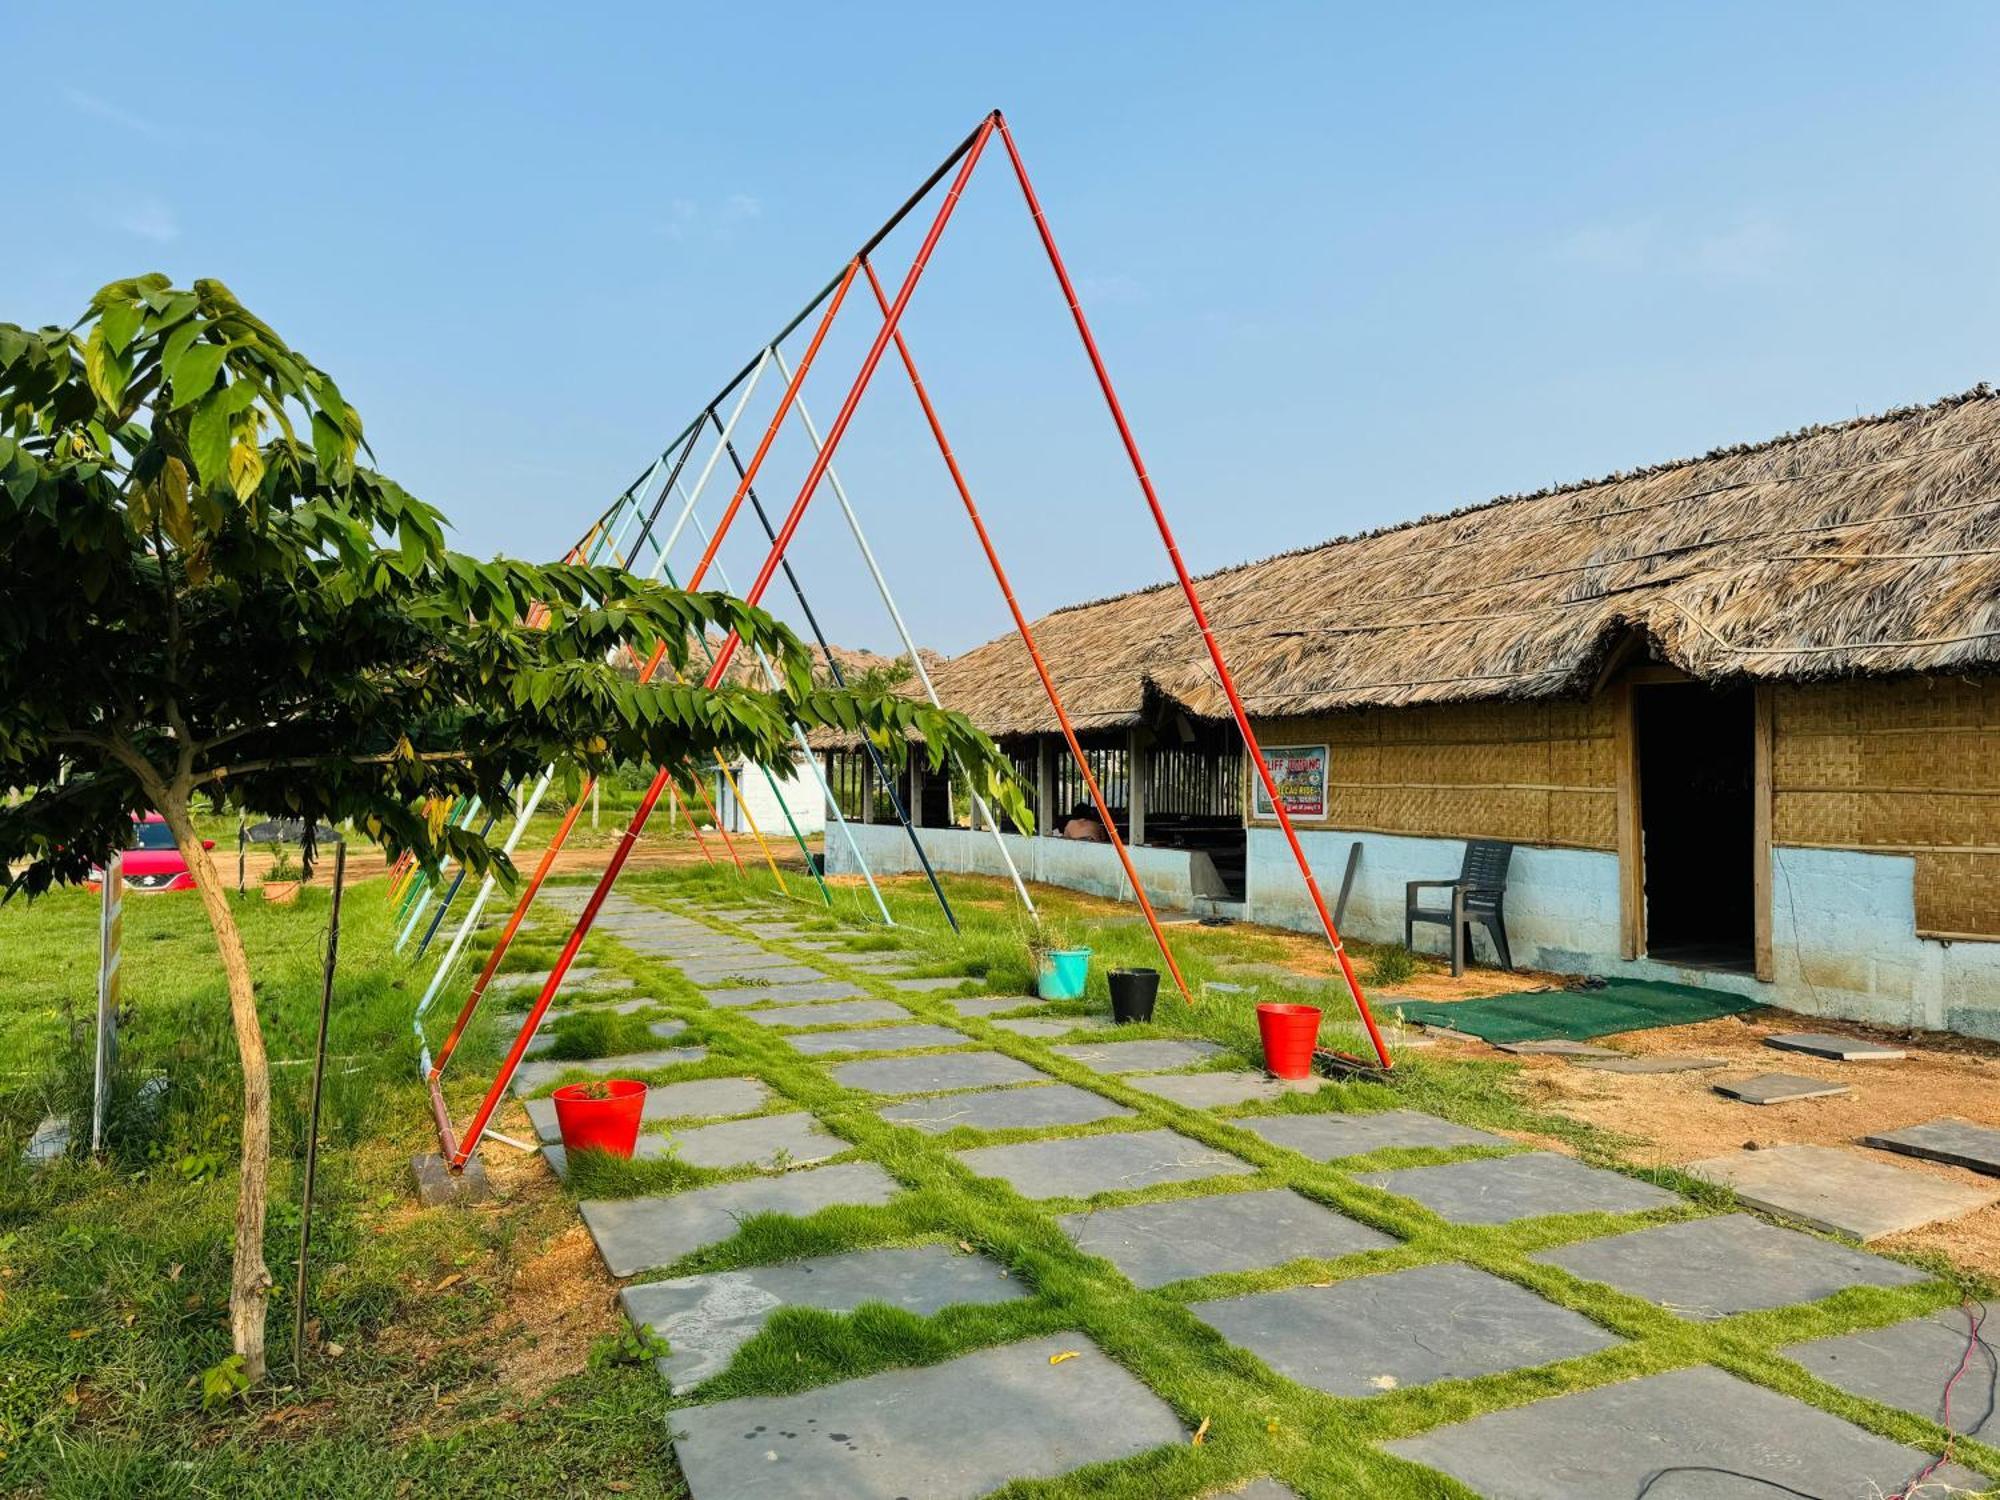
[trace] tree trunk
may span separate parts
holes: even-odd
[[[244,1106],[230,1304],[233,1348],[243,1359],[244,1374],[253,1385],[265,1375],[265,1326],[271,1277],[263,1257],[271,1135],[269,1070],[247,955],[219,871],[192,824],[187,797],[168,794],[158,806],[192,874],[216,940],[225,975],[244,1085]]]

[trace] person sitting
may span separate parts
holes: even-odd
[[[1105,843],[1110,841],[1109,836],[1093,805],[1087,802],[1076,804],[1061,829],[1061,837],[1071,840]]]

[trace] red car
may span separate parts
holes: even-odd
[[[134,819],[134,836],[122,858],[122,869],[126,890],[152,892],[193,890],[197,883],[177,848],[171,833],[160,814],[149,813]],[[100,869],[88,888],[100,889],[102,873]],[[204,848],[214,848],[213,840],[203,840]]]

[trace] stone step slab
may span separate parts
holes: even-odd
[[[768,1212],[803,1217],[835,1205],[881,1206],[898,1192],[897,1184],[879,1165],[857,1161],[694,1189],[679,1194],[584,1201],[579,1210],[611,1275],[622,1278],[674,1262],[695,1251],[734,1238],[745,1218]]]
[[[1466,1379],[1555,1363],[1612,1348],[1620,1339],[1582,1315],[1545,1300],[1514,1283],[1462,1264],[1444,1264],[1350,1279],[1325,1287],[1306,1286],[1190,1305],[1194,1315],[1286,1377],[1338,1397],[1362,1398],[1446,1379]]]
[[[1028,1289],[993,1261],[940,1245],[849,1252],[780,1264],[628,1286],[619,1298],[634,1327],[647,1326],[666,1341],[671,1352],[655,1362],[676,1395],[725,1370],[738,1349],[756,1335],[781,1306],[802,1306],[845,1315],[865,1304],[883,1304],[926,1318],[952,1305],[989,1305],[1029,1296]]]
[[[1112,1024],[1107,1018],[1091,1016],[1060,1017],[1031,1017],[993,1020],[992,1025],[1013,1034],[1038,1040],[1066,1036],[1080,1030],[1108,1030]]]
[[[1132,1116],[1135,1112],[1089,1091],[1062,1083],[949,1094],[892,1105],[877,1112],[888,1122],[908,1126],[930,1135],[961,1127],[984,1131],[1057,1128]]]
[[[1576,1243],[1528,1257],[1660,1305],[1680,1317],[1701,1321],[1820,1300],[1852,1286],[1906,1287],[1927,1280],[1925,1274],[1907,1266],[1795,1231],[1776,1227],[1744,1214],[1729,1214]]]
[[[1589,1212],[1632,1213],[1681,1202],[1677,1196],[1652,1185],[1545,1151],[1517,1155],[1359,1175],[1356,1180],[1415,1200],[1449,1222],[1464,1224],[1499,1224],[1527,1218]]]
[[[1442,1471],[1488,1500],[1545,1500],[1549,1496],[1631,1497],[1654,1491],[1732,1500],[1791,1494],[1830,1500],[1876,1500],[1900,1490],[1929,1460],[1926,1455],[1866,1432],[1826,1412],[1709,1367],[1693,1367],[1532,1403],[1383,1445],[1393,1455]],[[1931,1482],[1978,1490],[1987,1482],[1949,1464]],[[1676,1473],[1660,1478],[1665,1467],[1683,1463],[1725,1468],[1730,1474]]]
[[[1713,1084],[1715,1092],[1747,1104],[1764,1106],[1847,1094],[1853,1091],[1848,1085],[1782,1073],[1769,1073],[1742,1080]]]
[[[1060,1045],[1050,1048],[1052,1053],[1104,1073],[1157,1072],[1190,1067],[1226,1054],[1226,1049],[1211,1042],[1174,1039],[1122,1042],[1097,1042]]]
[[[1831,1034],[1803,1032],[1772,1035],[1763,1038],[1763,1044],[1770,1048],[1832,1060],[1853,1062],[1902,1060],[1908,1056],[1906,1050],[1860,1039]]]
[[[1192,1278],[1275,1267],[1300,1258],[1329,1259],[1396,1246],[1400,1242],[1286,1189],[1221,1194],[1061,1215],[1057,1224],[1082,1252],[1107,1258],[1138,1287],[1149,1289]]]
[[[1413,1110],[1396,1110],[1384,1112],[1261,1116],[1233,1122],[1271,1143],[1323,1162],[1390,1149],[1489,1147],[1508,1147],[1516,1144],[1505,1138]]]
[[[958,1159],[977,1176],[998,1178],[1029,1199],[1090,1198],[1102,1193],[1137,1190],[1166,1183],[1248,1174],[1256,1170],[1247,1163],[1174,1132],[1155,1130],[983,1147],[957,1153]]]
[[[902,1006],[890,1001],[866,999],[748,1008],[742,1011],[743,1018],[761,1026],[775,1027],[854,1026],[886,1021],[909,1021],[913,1019],[910,1012]]]
[[[1305,1080],[1282,1080],[1254,1072],[1206,1072],[1139,1076],[1129,1080],[1131,1087],[1185,1107],[1210,1109],[1231,1107],[1254,1102],[1275,1102],[1293,1093],[1316,1091],[1325,1081],[1316,1076]]]
[[[866,998],[865,992],[845,980],[820,978],[810,981],[796,981],[783,984],[726,988],[703,988],[701,998],[712,1007],[735,1009],[772,1004],[789,1004],[853,998]]]
[[[1710,1071],[1727,1066],[1725,1061],[1717,1058],[1668,1054],[1620,1055],[1614,1058],[1584,1058],[1575,1060],[1579,1066],[1608,1073],[1632,1075],[1668,1074],[1693,1071]]]
[[[1864,1143],[1879,1149],[1956,1166],[1988,1175],[2000,1176],[2000,1130],[1953,1118],[1941,1118],[1923,1124],[1864,1137]]]
[[[1972,1346],[1972,1330],[1966,1310],[1953,1308],[1892,1325],[1795,1345],[1785,1351],[1790,1358],[1840,1390],[1943,1423],[1948,1386],[1951,1390],[1950,1425],[1957,1432],[1991,1443],[2000,1438],[2000,1403],[1994,1399],[1995,1344],[1991,1335],[1981,1331],[1979,1346]],[[1964,1375],[1960,1375],[1970,1347],[1972,1357]]]
[[[1692,1163],[1686,1168],[1691,1174],[1733,1189],[1741,1201],[1812,1227],[1847,1235],[1863,1242],[1969,1213],[2000,1199],[2000,1192],[1965,1186],[1915,1170],[1894,1166],[1839,1147],[1789,1145],[1752,1151],[1747,1150]]]
[[[694,1500],[974,1500],[1012,1481],[1054,1478],[1071,1470],[1186,1442],[1186,1433],[1167,1404],[1080,1334],[1063,1333],[984,1350],[918,1370],[895,1370],[791,1396],[741,1399],[674,1412],[675,1452]]]
[[[879,1094],[918,1094],[1051,1081],[1045,1073],[1004,1054],[987,1051],[968,1051],[915,1057],[860,1060],[832,1067],[832,1075],[842,1086]]]
[[[962,1045],[972,1040],[964,1034],[946,1026],[919,1024],[881,1026],[854,1030],[793,1033],[784,1037],[787,1044],[805,1056],[818,1056],[849,1052],[886,1052],[918,1048]]]

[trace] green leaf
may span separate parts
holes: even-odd
[[[113,352],[124,353],[139,330],[143,316],[143,310],[140,304],[132,302],[118,302],[106,307],[99,321],[106,344]]]
[[[189,423],[188,444],[199,481],[206,487],[224,482],[227,476],[230,452],[230,415],[227,405],[227,390],[213,392],[202,398]]]
[[[162,364],[172,389],[173,399],[169,410],[177,410],[204,395],[212,388],[228,351],[224,345],[209,343],[197,343],[183,348],[178,359],[173,359],[172,340],[185,330],[178,330],[169,340],[169,349],[163,354]]]

